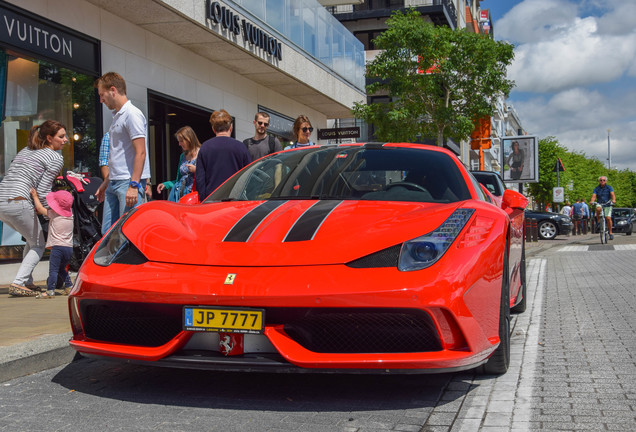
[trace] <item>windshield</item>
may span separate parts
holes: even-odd
[[[630,216],[630,212],[629,209],[614,209],[612,213],[613,213],[615,217],[624,217],[626,218]]]
[[[275,154],[260,160],[235,175],[213,193],[205,202],[229,200],[308,199],[341,199],[430,202],[448,203],[472,198],[459,169],[453,159],[446,154],[423,149],[387,147],[345,146],[324,146]]]

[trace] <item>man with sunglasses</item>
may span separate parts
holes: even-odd
[[[605,204],[611,201],[613,205],[617,202],[613,188],[609,185],[607,185],[607,177],[602,176],[598,178],[599,184],[594,190],[591,199],[591,203],[597,203],[595,212],[596,218],[596,222],[599,223],[601,212],[603,212],[608,227],[610,240],[613,240],[612,224],[611,217],[611,206]],[[601,206],[602,203],[605,206]]]
[[[269,154],[282,150],[282,146],[279,140],[275,136],[267,134],[267,130],[270,120],[269,114],[262,112],[258,112],[255,116],[254,122],[255,129],[255,133],[254,137],[246,139],[243,142],[247,148],[253,160],[256,160]]]

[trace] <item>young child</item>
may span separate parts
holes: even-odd
[[[57,283],[58,277],[64,281],[66,293],[72,285],[66,267],[71,257],[73,250],[73,228],[74,224],[72,211],[73,197],[70,192],[63,190],[47,193],[46,200],[50,208],[48,211],[42,204],[37,194],[36,190],[32,188],[30,192],[33,199],[36,212],[49,218],[49,227],[46,247],[51,249],[49,260],[49,276],[47,280],[47,292],[36,295],[36,298],[53,298],[55,295],[55,290]]]

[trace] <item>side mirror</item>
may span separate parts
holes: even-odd
[[[528,203],[528,199],[523,195],[511,189],[505,190],[502,198],[502,202],[504,207],[514,208],[518,209],[523,210],[527,207]]]

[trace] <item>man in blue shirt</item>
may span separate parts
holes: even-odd
[[[251,157],[245,145],[241,142],[231,137],[233,127],[232,118],[226,110],[222,109],[211,114],[210,121],[215,137],[209,139],[202,144],[198,154],[195,181],[196,189],[201,202],[220,185],[233,175],[251,162]]]
[[[597,224],[600,220],[600,215],[602,210],[603,210],[609,231],[610,236],[610,240],[613,240],[612,224],[611,217],[611,206],[602,207],[601,204],[605,204],[611,202],[615,205],[616,199],[613,188],[607,184],[607,177],[602,176],[598,178],[599,184],[594,190],[591,199],[591,203],[597,203],[595,212]]]

